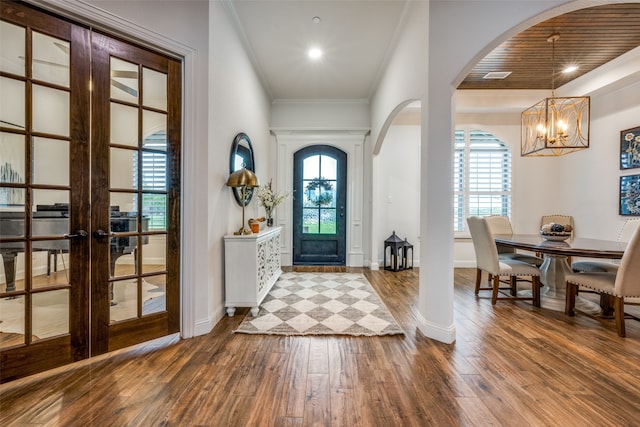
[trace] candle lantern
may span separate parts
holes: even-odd
[[[407,238],[405,238],[403,245],[403,269],[412,269],[413,267],[413,245],[408,242]],[[408,261],[408,257],[409,249],[411,252],[411,264],[409,265]]]
[[[392,235],[384,241],[384,249],[383,264],[385,270],[396,271],[402,270],[403,268],[404,241],[396,235],[395,231],[393,231]],[[389,248],[389,263],[387,263],[387,248]]]

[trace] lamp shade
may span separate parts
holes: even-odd
[[[249,170],[245,168],[241,168],[230,175],[226,183],[227,186],[232,187],[255,187],[259,186],[258,178],[254,173]]]

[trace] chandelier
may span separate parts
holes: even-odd
[[[552,63],[551,98],[546,98],[523,112],[521,116],[522,129],[521,146],[521,156],[559,156],[590,147],[589,145],[590,97],[555,97],[555,42],[560,38],[559,34],[553,34],[546,40],[552,44]]]

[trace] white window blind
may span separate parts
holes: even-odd
[[[511,216],[511,153],[509,147],[497,137],[489,132],[478,130],[456,130],[455,135],[455,146],[453,172],[454,198],[454,232],[466,232],[466,218],[471,215],[485,216],[494,215]]]

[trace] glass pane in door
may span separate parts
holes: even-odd
[[[111,148],[110,175],[110,188],[127,189],[137,189],[138,185],[138,151],[134,150],[115,148]]]
[[[69,289],[62,289],[53,291],[33,293],[32,296],[33,340],[36,341],[41,339],[53,337],[69,333]]]
[[[137,279],[125,279],[127,280],[122,280],[111,282],[112,290],[112,298],[110,308],[110,322],[122,321],[129,319],[133,319],[138,317],[138,292]]]
[[[24,82],[6,77],[0,77],[0,92],[3,96],[0,96],[0,123],[5,127],[22,130],[26,129],[25,85]]]
[[[167,75],[145,67],[143,67],[143,105],[146,107],[150,107],[162,110],[167,110]]]
[[[138,103],[139,83],[139,74],[137,65],[121,60],[117,58],[111,57],[111,68],[110,72],[111,78],[111,98],[136,104]]]
[[[70,154],[70,146],[69,141],[38,137],[33,137],[33,183],[38,184],[43,184],[69,186]]]
[[[21,76],[25,76],[25,38],[26,32],[25,28],[4,21],[0,21],[0,71],[1,71]]]
[[[166,311],[166,275],[160,275],[150,276],[143,279],[142,284],[142,316],[165,311]]]
[[[70,75],[70,69],[69,65],[70,61],[70,43],[44,34],[33,31],[32,36],[32,75],[34,79],[58,85],[65,87],[69,87]]]
[[[25,342],[25,321],[26,317],[25,304],[25,296],[0,298],[0,349],[23,345]]]
[[[70,103],[70,96],[69,92],[38,85],[32,85],[33,97],[32,107],[33,115],[33,131],[40,132],[64,136],[69,136],[70,126],[70,117],[69,113]]]
[[[111,113],[110,133],[111,143],[114,144],[138,147],[138,109],[134,107],[126,106],[112,101],[110,115]]]

